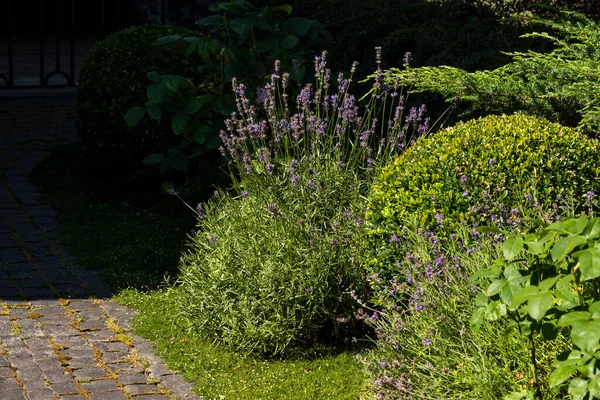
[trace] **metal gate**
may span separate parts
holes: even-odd
[[[121,28],[151,22],[190,25],[211,1],[203,0],[0,0],[0,90],[27,88],[60,88],[76,86],[78,69],[86,55],[96,41]]]

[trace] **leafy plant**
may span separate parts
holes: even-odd
[[[549,219],[561,214],[558,209],[561,204],[571,200],[576,212],[586,211],[588,190],[599,191],[600,165],[598,143],[570,129],[538,118],[521,115],[506,116],[490,116],[458,125],[422,139],[384,168],[371,189],[366,217],[368,233],[367,261],[372,272],[387,276],[398,258],[404,256],[404,249],[389,242],[403,230],[401,222],[405,217],[417,216],[423,228],[444,233],[443,227],[451,230],[462,224],[473,225],[494,223],[507,228],[531,218]],[[543,215],[548,211],[552,211],[549,216]]]
[[[477,298],[477,307],[471,321],[472,328],[477,329],[484,319],[495,321],[504,318],[510,319],[512,326],[531,340],[531,362],[537,372],[537,358],[534,337],[539,335],[548,340],[555,339],[560,329],[570,327],[570,338],[575,348],[558,357],[557,367],[547,379],[549,387],[557,386],[572,378],[567,390],[572,399],[600,398],[600,374],[596,362],[600,354],[600,306],[598,288],[600,276],[600,219],[582,216],[553,223],[537,233],[512,236],[503,243],[503,256],[491,267],[475,273],[472,278],[485,288]],[[535,378],[535,391],[541,396],[540,377]]]
[[[459,99],[469,104],[470,111],[489,113],[508,113],[522,111],[578,128],[583,131],[595,133],[600,132],[600,98],[597,94],[600,90],[600,80],[597,72],[600,67],[600,56],[598,50],[600,43],[600,23],[575,12],[562,12],[561,18],[552,20],[538,18],[532,20],[548,30],[524,35],[530,38],[549,40],[555,47],[550,53],[532,51],[507,53],[512,57],[513,62],[496,69],[471,72],[449,66],[433,67],[423,67],[405,70],[390,69],[389,81],[411,86],[417,92],[439,92],[450,102]]]
[[[316,83],[306,85],[297,97],[296,112],[288,103],[289,74],[280,72],[278,63],[265,89],[264,118],[260,118],[257,107],[248,101],[244,84],[233,81],[237,110],[226,123],[227,129],[221,135],[234,179],[234,195],[221,192],[202,209],[198,232],[192,237],[189,251],[183,256],[177,300],[179,310],[202,335],[239,351],[267,354],[282,354],[295,345],[310,345],[319,340],[342,340],[360,329],[353,317],[355,304],[349,294],[352,289],[361,294],[365,289],[364,271],[358,260],[362,242],[362,221],[366,193],[376,171],[388,162],[394,152],[401,151],[413,130],[424,130],[416,124],[403,125],[399,93],[376,91],[362,117],[355,99],[348,91],[351,79],[339,76],[337,90],[330,88],[331,72],[326,68],[324,55],[315,59]],[[394,111],[398,111],[390,124],[381,127],[385,142],[375,138],[375,130],[379,130],[377,119]]]
[[[178,139],[169,134],[169,125],[166,121],[144,120],[135,127],[128,129],[123,118],[124,112],[131,107],[144,101],[146,94],[148,72],[157,71],[162,74],[176,74],[195,77],[197,65],[201,63],[200,57],[194,56],[184,59],[184,50],[179,47],[161,47],[148,52],[148,47],[156,40],[166,35],[180,34],[185,36],[194,34],[193,31],[172,26],[154,24],[127,29],[114,33],[95,45],[86,58],[82,66],[77,89],[76,111],[77,115],[77,130],[83,142],[90,151],[101,163],[107,179],[121,179],[148,173],[141,163],[142,159],[150,153],[155,153],[178,143]]]
[[[358,314],[376,331],[375,349],[362,359],[372,378],[372,391],[381,398],[406,399],[480,399],[497,400],[505,394],[527,389],[532,375],[529,364],[527,340],[514,332],[504,332],[508,322],[502,320],[499,324],[484,323],[476,333],[469,329],[469,320],[473,311],[473,299],[477,289],[468,283],[470,275],[492,264],[502,251],[495,234],[473,235],[468,227],[460,226],[452,230],[453,235],[437,235],[433,232],[421,229],[417,217],[404,222],[405,229],[393,245],[403,247],[407,253],[397,259],[392,279],[388,281],[375,274],[369,276],[370,283],[385,287],[382,304],[375,311],[365,304]],[[550,368],[551,362],[540,359],[540,364]],[[554,349],[549,346],[544,349],[551,355]]]
[[[202,79],[190,79],[182,76],[160,75],[156,71],[147,75],[151,83],[147,90],[148,101],[145,106],[137,106],[129,109],[125,117],[129,126],[134,126],[146,115],[155,120],[170,119],[173,133],[183,138],[181,144],[168,150],[166,154],[160,153],[149,155],[143,162],[151,165],[160,164],[161,172],[173,169],[184,173],[199,160],[203,161],[202,155],[221,146],[219,132],[223,127],[222,120],[235,109],[235,101],[230,85],[233,77],[247,85],[249,100],[262,100],[253,90],[265,84],[267,65],[273,65],[275,59],[280,60],[281,67],[296,70],[290,77],[296,82],[301,82],[305,72],[304,62],[309,55],[311,49],[329,35],[317,21],[299,17],[285,18],[292,10],[290,5],[268,6],[258,10],[245,0],[231,0],[214,4],[209,8],[214,14],[198,21],[197,24],[205,29],[207,34],[194,36],[174,35],[164,36],[154,43],[158,46],[184,46],[186,55],[196,55],[203,60],[197,69]],[[179,188],[187,192],[201,188],[207,182],[200,180],[203,175],[191,173],[185,181],[186,185]]]

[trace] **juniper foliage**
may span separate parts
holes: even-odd
[[[496,69],[471,72],[448,66],[399,69],[393,68],[387,71],[386,76],[388,83],[399,82],[403,85],[412,87],[412,92],[438,92],[449,102],[460,100],[468,104],[467,114],[479,114],[524,112],[576,127],[586,133],[600,133],[600,37],[600,23],[576,12],[562,12],[558,18],[550,20],[535,18],[534,22],[545,28],[539,32],[527,34],[521,37],[551,41],[555,47],[549,54],[534,51],[506,53],[512,57],[512,62]]]

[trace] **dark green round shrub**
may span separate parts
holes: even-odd
[[[77,93],[76,107],[78,133],[87,148],[100,154],[106,162],[115,165],[124,173],[131,173],[133,168],[142,166],[141,160],[153,153],[162,153],[180,142],[181,138],[172,133],[169,118],[163,118],[160,122],[145,117],[136,127],[127,128],[124,117],[130,107],[146,104],[147,100],[146,91],[150,82],[147,77],[148,72],[156,71],[162,74],[169,74],[193,77],[198,75],[199,58],[184,56],[185,47],[176,44],[152,46],[159,37],[177,34],[188,36],[198,36],[197,32],[169,25],[152,24],[123,30],[116,32],[97,44],[89,53],[81,68]]]
[[[597,141],[591,140],[570,128],[538,118],[522,115],[487,117],[463,123],[440,132],[429,138],[422,138],[384,169],[372,188],[366,219],[368,230],[368,264],[377,272],[390,271],[396,259],[405,255],[393,235],[400,237],[403,228],[400,221],[413,217],[419,219],[421,227],[441,232],[450,232],[459,224],[495,223],[507,228],[522,223],[526,216],[553,219],[563,212],[559,205],[569,203],[575,212],[585,211],[591,192],[600,193],[600,148]]]

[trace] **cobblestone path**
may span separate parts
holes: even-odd
[[[106,299],[111,290],[90,271],[82,269],[59,245],[54,210],[38,199],[38,194],[27,176],[39,161],[50,155],[49,148],[77,140],[71,118],[73,98],[10,100],[0,98],[0,379],[0,400],[7,400],[122,400],[157,400],[197,398],[191,391],[192,386],[165,366],[162,359],[154,354],[150,342],[131,333],[130,326],[134,311]]]

